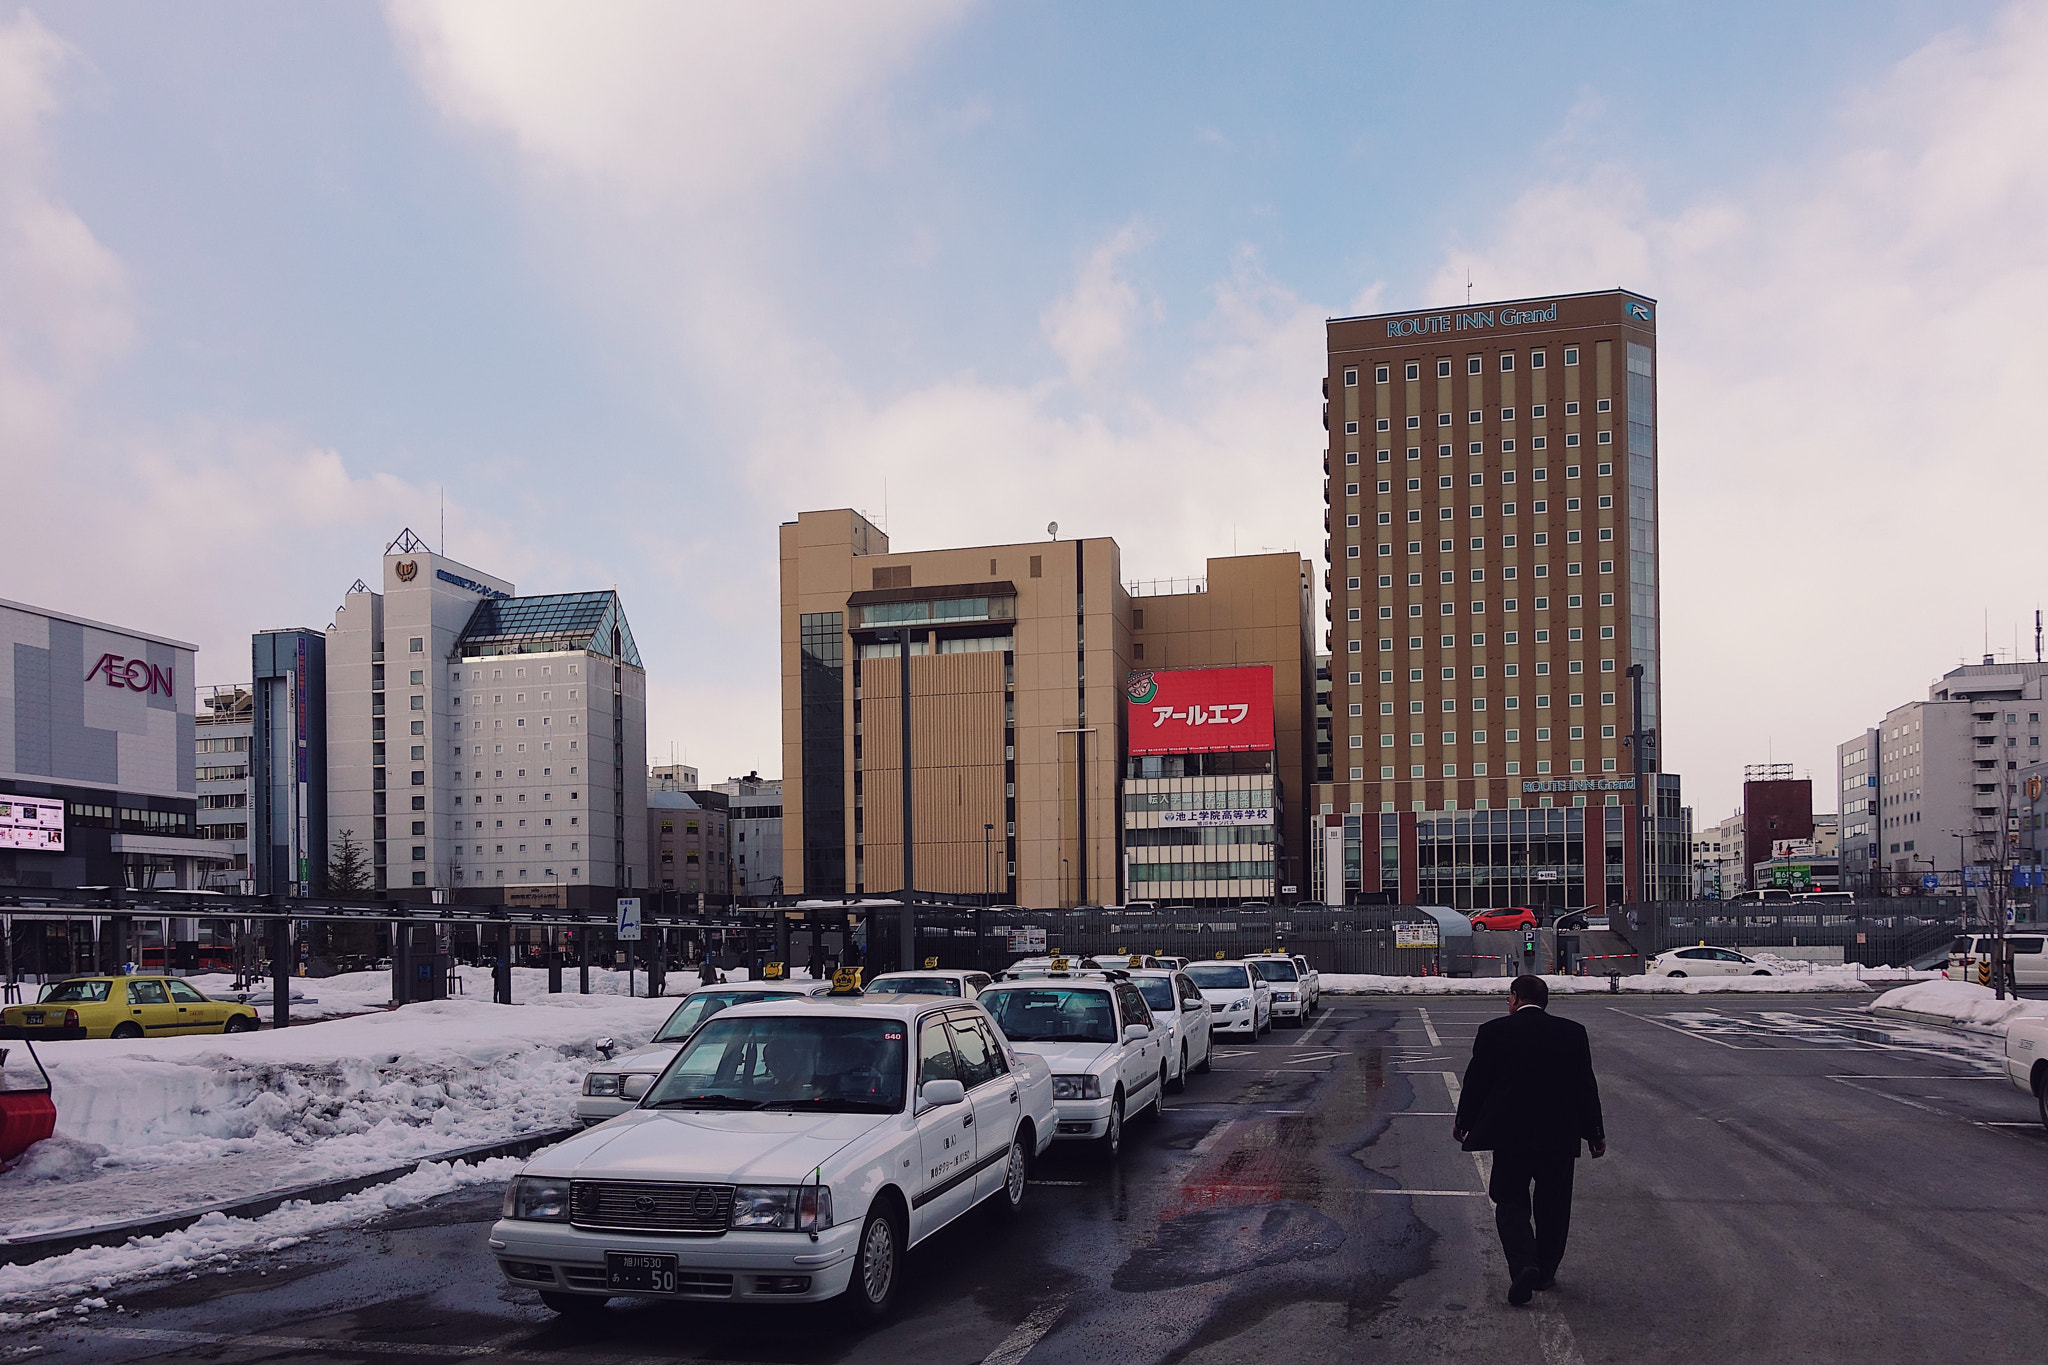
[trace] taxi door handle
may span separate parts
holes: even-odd
[[[973,1113],[971,1111],[963,1116],[963,1127],[972,1126],[974,1121]]]
[[[1014,1089],[1009,1095],[1009,1101],[1013,1104],[1019,1103],[1019,1095]]]

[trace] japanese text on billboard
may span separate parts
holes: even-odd
[[[1131,755],[1236,751],[1262,751],[1274,748],[1273,673],[1271,666],[1145,671],[1131,673],[1126,684]]]

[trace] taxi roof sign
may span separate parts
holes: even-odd
[[[836,995],[861,994],[861,985],[862,969],[858,967],[842,967],[835,971],[830,994]]]

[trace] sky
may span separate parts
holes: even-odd
[[[776,525],[809,508],[860,507],[904,549],[1110,534],[1130,579],[1198,575],[1210,554],[1321,547],[1320,388],[1328,317],[1481,300],[1624,286],[1659,299],[1666,762],[1705,824],[1736,806],[1744,763],[1792,762],[1833,806],[1833,750],[1961,660],[2031,651],[2048,468],[2035,412],[2048,350],[2048,3],[1166,5],[884,0],[853,4],[193,3],[0,5],[0,596],[197,642],[201,683],[245,681],[251,630],[325,624],[403,526],[530,593],[618,587],[649,671],[649,749],[684,755],[710,779],[780,769]]]

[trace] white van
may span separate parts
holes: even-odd
[[[1988,968],[1993,959],[1996,940],[1991,934],[1959,935],[1951,945],[1949,964],[1944,974],[1950,980],[1988,983]],[[2006,942],[2012,955],[2014,985],[2037,986],[2048,985],[2048,952],[2043,952],[2048,937],[2040,933],[2007,933]]]

